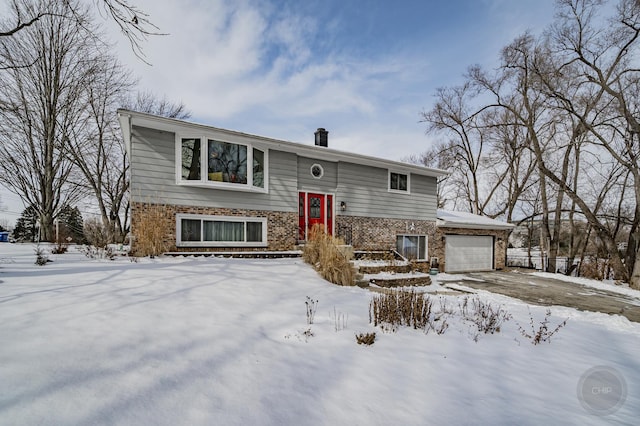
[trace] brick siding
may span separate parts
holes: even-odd
[[[335,230],[336,235],[344,237],[351,237],[351,245],[357,250],[387,250],[396,248],[396,236],[401,234],[406,235],[428,235],[428,251],[430,256],[431,250],[431,241],[435,236],[435,221],[425,221],[406,219],[399,219],[379,218],[355,216],[337,216],[335,222]]]
[[[131,208],[131,231],[134,238],[132,249],[135,251],[136,224],[145,213],[151,209],[157,209],[163,213],[159,215],[157,225],[166,230],[164,240],[169,246],[168,251],[200,252],[207,251],[262,251],[266,250],[275,251],[293,250],[297,242],[298,224],[298,217],[296,212],[281,212],[239,209],[196,207],[190,206],[169,205],[133,202]],[[267,229],[268,247],[176,247],[176,214],[186,214],[251,217],[267,218]]]
[[[131,227],[134,238],[132,247],[135,251],[135,240],[136,224],[145,213],[151,209],[161,213],[156,215],[157,225],[166,230],[164,240],[171,251],[195,252],[210,251],[280,251],[293,250],[298,242],[298,212],[279,212],[269,211],[168,205],[133,202],[132,207]],[[351,245],[357,250],[383,250],[396,249],[396,235],[424,235],[428,236],[427,247],[427,258],[438,257],[440,270],[444,271],[446,262],[445,255],[445,234],[468,235],[483,235],[494,236],[494,245],[495,269],[505,268],[506,251],[509,231],[436,227],[435,222],[406,219],[396,219],[338,215],[335,219],[335,235],[344,237],[349,236]],[[268,247],[176,247],[176,214],[188,214],[251,217],[267,217],[267,226]]]

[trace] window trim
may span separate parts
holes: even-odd
[[[398,237],[418,237],[418,251],[420,247],[419,238],[421,237],[425,237],[425,253],[423,253],[423,258],[417,258],[416,261],[419,262],[426,262],[430,261],[428,254],[429,254],[429,238],[427,234],[404,234],[398,233],[400,234],[396,234],[396,250],[397,248],[397,241]],[[404,257],[406,257],[403,249],[400,254]],[[419,251],[417,255],[420,255]],[[402,248],[404,249],[404,244]]]
[[[388,186],[388,192],[396,193],[401,194],[410,194],[410,178],[411,174],[410,173],[402,172],[394,170],[389,169],[388,172],[388,180],[387,178]],[[407,182],[407,188],[406,190],[394,189],[391,188],[391,178],[392,174],[401,175],[402,175],[406,176]]]
[[[258,144],[233,141],[226,138],[215,135],[204,133],[183,132],[185,133],[175,133],[175,162],[176,184],[182,186],[187,186],[219,189],[243,192],[247,192],[268,193],[269,179],[269,149]],[[208,179],[208,144],[209,140],[225,143],[243,146],[247,147],[247,183],[245,184],[212,181]],[[182,178],[182,139],[199,139],[201,144],[200,148],[200,180],[187,180]],[[253,160],[254,148],[264,153],[263,187],[258,187],[253,185]]]
[[[232,216],[209,215],[191,214],[178,213],[176,216],[176,246],[179,247],[268,247],[268,229],[266,217]],[[227,241],[202,241],[202,234],[200,241],[181,241],[181,234],[182,229],[181,225],[182,219],[197,220],[201,220],[201,234],[204,228],[203,223],[205,221],[234,222],[240,222],[245,223],[245,242]],[[246,241],[247,234],[246,231],[246,222],[258,222],[262,224],[262,242],[250,242]]]

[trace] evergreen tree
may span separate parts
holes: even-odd
[[[28,206],[22,213],[20,217],[17,221],[13,233],[13,237],[17,241],[26,241],[33,242],[37,241],[38,233],[38,212],[34,206]]]
[[[83,244],[87,242],[84,235],[84,224],[82,216],[78,208],[65,205],[58,216],[58,225],[59,239],[63,242],[65,242],[69,236],[73,243]]]

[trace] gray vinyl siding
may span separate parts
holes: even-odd
[[[388,192],[388,169],[378,168],[350,163],[340,162],[338,166],[339,181],[336,196],[336,205],[343,201],[347,204],[347,210],[343,212],[337,211],[338,215],[358,216],[403,219],[428,220],[435,220],[437,207],[436,194],[436,178],[412,174],[410,176],[410,190],[408,194]]]
[[[334,193],[337,187],[338,173],[337,175],[338,163],[325,161],[303,157],[298,157],[298,188],[300,191],[311,192]],[[320,179],[314,178],[311,173],[311,168],[313,164],[318,164],[322,167],[324,172],[323,175]]]
[[[295,154],[272,150],[268,152],[269,181],[268,186],[268,194],[186,186],[176,184],[175,146],[175,133],[156,130],[135,126],[132,130],[132,154],[131,162],[134,166],[131,173],[131,195],[133,200],[139,202],[154,202],[178,205],[276,211],[297,211],[297,163]]]
[[[291,212],[297,211],[297,191],[335,193],[335,206],[343,201],[348,204],[345,213],[336,208],[336,214],[341,215],[402,219],[436,220],[436,178],[413,174],[410,175],[410,191],[408,194],[388,192],[388,169],[345,162],[335,162],[299,157],[295,154],[272,149],[268,150],[268,194],[187,186],[176,184],[175,145],[175,133],[135,126],[132,130],[131,161],[131,195],[134,202],[155,202],[177,205]],[[325,172],[321,179],[314,179],[309,171],[313,164],[320,164]]]

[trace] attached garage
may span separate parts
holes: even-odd
[[[435,238],[430,242],[431,256],[436,258],[441,272],[462,272],[487,271],[504,268],[506,259],[506,252],[508,236],[514,225],[505,222],[469,213],[438,210],[437,215]]]
[[[494,236],[458,235],[445,235],[445,256],[446,260],[445,267],[445,272],[459,272],[486,271],[494,269]]]

